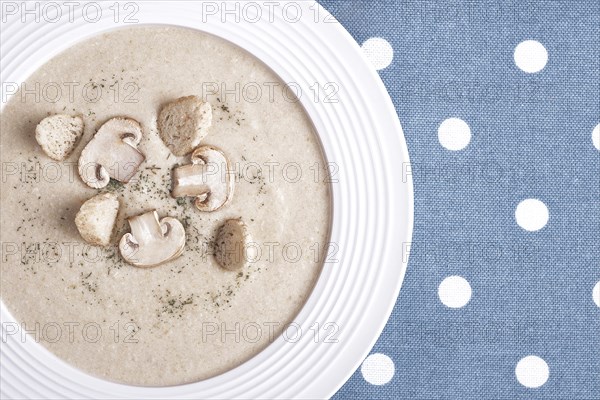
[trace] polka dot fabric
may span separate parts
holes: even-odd
[[[367,359],[333,398],[346,399],[600,399],[600,33],[600,3],[596,1],[458,1],[325,0],[320,2],[350,31],[385,83],[395,104],[409,148],[415,192],[415,226],[407,274],[396,305],[388,323]]]

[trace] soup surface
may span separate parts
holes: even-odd
[[[126,384],[161,386],[193,382],[225,372],[260,352],[292,321],[308,297],[321,271],[323,250],[329,234],[331,203],[324,158],[313,126],[294,94],[272,71],[252,55],[222,39],[193,30],[170,27],[147,26],[117,30],[80,42],[47,62],[25,81],[1,113],[0,157],[3,165],[0,208],[2,253],[0,295],[7,308],[30,334],[24,340],[37,340],[62,359],[93,375]],[[175,157],[158,137],[156,117],[164,104],[186,95],[197,95],[212,104],[213,124],[202,143],[218,147],[228,156],[237,176],[232,202],[212,213],[203,213],[194,208],[192,198],[171,198],[171,168],[191,162],[188,157]],[[127,116],[140,122],[144,135],[138,148],[147,158],[129,184],[112,183],[99,191],[84,185],[77,172],[78,156],[100,126],[114,116]],[[183,223],[187,237],[182,257],[152,269],[135,268],[122,260],[116,244],[129,229],[126,218],[156,209],[161,217],[175,217]],[[85,244],[73,221],[82,203],[101,191],[118,193],[120,209],[112,244],[104,249]],[[35,127],[45,116],[57,113],[82,116],[85,123],[84,135],[71,155],[63,163],[50,160],[35,141]],[[242,217],[257,248],[250,265],[234,273],[220,268],[213,255],[213,242],[217,229],[226,219]]]

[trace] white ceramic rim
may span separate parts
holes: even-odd
[[[210,2],[218,7],[217,13],[209,14],[205,1],[135,1],[139,8],[135,16],[141,24],[166,24],[193,28],[222,37],[252,53],[274,70],[286,82],[295,82],[307,96],[301,96],[301,101],[319,133],[327,159],[339,166],[339,181],[332,186],[334,207],[331,242],[339,244],[338,262],[326,263],[314,290],[295,321],[305,333],[313,323],[335,322],[339,327],[338,343],[314,343],[314,335],[303,335],[296,344],[279,338],[257,356],[227,373],[199,382],[180,386],[153,388],[121,385],[91,376],[67,364],[32,340],[22,342],[8,337],[0,343],[0,398],[229,398],[329,398],[342,386],[364,359],[382,331],[395,303],[405,274],[413,227],[413,191],[408,152],[399,121],[389,95],[375,70],[363,56],[360,48],[343,27],[314,1],[278,1],[277,3],[256,1],[263,16],[275,16],[271,22],[267,17],[250,23],[253,10],[247,9],[239,21],[223,21],[225,1]],[[126,24],[113,22],[112,2],[96,2],[105,11],[98,22],[90,23],[81,18],[82,1],[75,9],[73,22],[63,18],[54,24],[44,20],[21,23],[19,13],[1,24],[1,64],[2,100],[7,82],[22,82],[47,60],[80,40]],[[310,86],[315,83],[336,82],[340,88],[338,104],[314,102]],[[0,312],[4,339],[4,324],[16,322],[2,302]],[[297,22],[290,22],[298,6],[302,13]],[[228,1],[227,6],[235,9],[235,2]],[[283,8],[290,12],[284,19]]]

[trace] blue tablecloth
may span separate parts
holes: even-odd
[[[404,131],[413,165],[415,200],[414,237],[406,278],[391,318],[367,361],[338,392],[335,399],[600,399],[600,189],[600,138],[600,86],[600,1],[549,0],[535,1],[324,0],[320,1],[361,44],[372,38],[384,39],[365,46],[365,50],[385,53],[375,57],[379,72],[392,97]],[[381,44],[387,42],[393,50],[391,65],[382,68],[390,54]],[[444,127],[443,122],[450,119],[454,126]]]

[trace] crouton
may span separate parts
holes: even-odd
[[[51,158],[58,161],[63,161],[70,155],[83,135],[84,124],[82,118],[78,116],[72,116],[61,114],[57,114],[43,119],[36,127],[36,140],[46,154]]]
[[[162,108],[158,117],[158,128],[160,137],[173,154],[177,156],[183,156],[191,152],[199,145],[201,140],[207,135],[208,130],[212,123],[212,108],[210,104],[202,101],[198,96],[189,96],[180,98],[168,104]]]
[[[107,246],[110,244],[116,222],[119,206],[119,202],[116,194],[112,193],[101,193],[86,201],[81,207],[75,218],[75,223],[79,232],[85,241],[93,245],[100,246]]]

